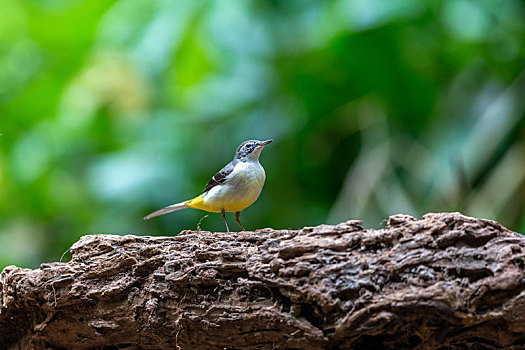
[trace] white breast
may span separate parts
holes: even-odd
[[[234,212],[241,211],[255,202],[259,196],[265,181],[265,171],[258,161],[249,161],[247,162],[238,162],[231,173],[227,177],[225,183],[214,187],[205,194],[204,199],[206,205],[218,211],[224,210],[230,212]]]

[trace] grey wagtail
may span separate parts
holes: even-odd
[[[225,212],[235,212],[235,219],[243,231],[245,230],[239,219],[241,211],[248,207],[256,201],[260,194],[265,181],[265,173],[264,169],[259,162],[259,157],[262,150],[265,146],[273,141],[272,139],[264,141],[249,140],[242,143],[237,149],[233,160],[212,177],[205,187],[203,193],[195,198],[171,205],[147,215],[144,219],[148,219],[182,209],[187,208],[192,208],[204,210],[210,212],[220,212],[226,226],[227,231],[230,232],[225,216]]]

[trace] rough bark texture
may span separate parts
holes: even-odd
[[[525,293],[524,289],[525,239],[492,221],[470,218],[456,213],[426,214],[421,221],[402,215],[392,216],[384,230],[363,230],[358,221],[350,221],[334,226],[324,225],[296,230],[263,229],[254,232],[222,233],[185,231],[177,237],[150,237],[99,235],[85,236],[71,248],[71,262],[44,264],[36,271],[9,266],[2,273],[0,281],[0,348],[26,348],[193,349],[281,349],[288,348],[311,349],[476,349],[525,348]]]

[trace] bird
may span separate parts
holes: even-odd
[[[265,171],[259,161],[259,157],[263,148],[274,140],[270,139],[265,141],[253,140],[245,141],[239,145],[232,160],[211,178],[200,195],[194,198],[168,206],[151,213],[144,217],[145,220],[186,208],[193,208],[216,213],[220,212],[225,224],[227,232],[230,232],[226,219],[225,212],[235,212],[235,219],[242,231],[246,231],[239,219],[240,213],[255,202],[258,198],[260,194],[264,184],[266,176]]]

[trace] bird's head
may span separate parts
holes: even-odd
[[[265,146],[273,141],[272,139],[263,141],[255,140],[249,140],[242,143],[237,149],[234,159],[245,160],[257,160],[259,157],[262,150]]]

